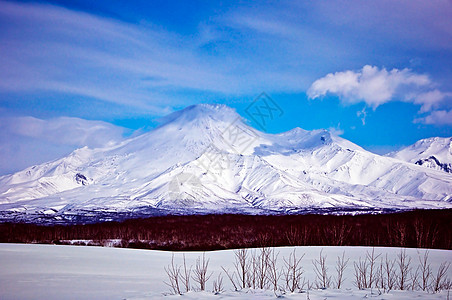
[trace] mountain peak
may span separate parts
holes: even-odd
[[[452,174],[452,137],[432,137],[420,140],[415,143],[396,152],[389,153],[387,156],[393,157],[405,161],[413,163],[435,169],[445,171]]]
[[[167,116],[159,128],[129,139],[114,147],[93,149],[80,149],[59,160],[30,168],[18,173],[0,178],[0,220],[82,220],[124,216],[146,216],[165,213],[228,212],[281,212],[323,209],[388,209],[452,207],[452,176],[438,169],[452,170],[452,166],[443,157],[451,157],[447,148],[438,146],[424,147],[412,151],[414,163],[378,156],[324,129],[309,131],[297,128],[281,134],[263,133],[246,125],[234,109],[224,105],[199,104],[191,106]],[[181,182],[189,182],[181,189]]]
[[[181,123],[185,124],[197,120],[201,120],[210,119],[216,121],[233,122],[237,119],[241,119],[240,115],[232,108],[226,105],[222,104],[198,104],[196,105],[192,105],[180,110],[160,119],[162,125],[170,123]]]

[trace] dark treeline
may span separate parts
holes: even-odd
[[[109,222],[80,225],[57,225],[49,226],[29,224],[6,223],[0,224],[0,242],[33,243],[65,243],[69,240],[92,240],[98,245],[103,245],[105,241],[113,239],[121,240],[118,246],[124,247],[172,250],[211,250],[248,247],[309,245],[368,246],[414,247],[427,248],[452,249],[452,210],[418,210],[414,211],[388,214],[367,215],[300,215],[266,216],[236,215],[231,214],[152,217],[144,219],[132,219],[120,222]]]

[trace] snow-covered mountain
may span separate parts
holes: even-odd
[[[448,173],[452,173],[452,137],[447,138],[433,137],[434,138],[423,139],[418,141],[414,144],[402,149],[399,151],[388,154],[388,156],[419,165],[430,168],[443,171]]]
[[[373,154],[352,143],[325,130],[308,131],[298,128],[279,134],[269,134],[257,131],[246,124],[233,109],[222,105],[195,105],[169,115],[160,127],[111,147],[94,149],[82,148],[59,160],[28,168],[15,174],[0,177],[0,213],[2,219],[39,220],[65,220],[102,219],[169,213],[241,212],[248,213],[293,212],[315,210],[355,210],[427,208],[452,208],[452,174],[392,158]]]

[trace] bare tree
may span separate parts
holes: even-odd
[[[198,257],[196,263],[194,271],[193,270],[193,275],[192,279],[199,284],[200,290],[204,292],[206,285],[207,281],[209,280],[212,274],[212,273],[208,274],[208,271],[209,259],[205,260],[205,253],[203,253],[202,257]]]
[[[284,288],[291,292],[293,292],[298,289],[302,288],[301,281],[304,271],[301,264],[301,261],[305,254],[304,254],[298,259],[296,255],[296,250],[294,249],[292,253],[290,253],[288,259],[283,258],[284,264],[283,270],[282,272],[285,284]]]
[[[343,283],[345,279],[344,276],[344,272],[346,268],[349,261],[349,258],[345,259],[345,250],[342,255],[337,257],[336,266],[337,277],[336,278],[336,288],[339,289],[341,288]]]
[[[169,280],[169,282],[164,282],[166,285],[170,287],[172,293],[175,294],[181,294],[181,292],[179,284],[180,276],[180,267],[178,266],[174,263],[174,254],[172,254],[171,264],[164,268]]]
[[[407,235],[408,235],[407,231],[407,227],[406,223],[400,222],[395,222],[395,223],[392,228],[396,238],[396,240],[399,244],[402,247],[406,246]]]
[[[309,234],[308,229],[306,226],[301,227],[297,227],[291,226],[290,229],[285,232],[286,239],[288,243],[288,245],[293,246],[297,246],[306,245],[307,243],[307,239]]]
[[[257,245],[260,247],[268,247],[273,245],[273,242],[272,237],[269,233],[265,232],[267,233],[259,233],[256,238]]]
[[[299,241],[299,230],[297,227],[291,226],[290,229],[285,232],[286,237],[287,241],[290,246],[296,246]]]
[[[220,272],[218,276],[213,282],[213,293],[218,294],[224,291],[223,280],[223,278]]]
[[[434,246],[436,239],[438,235],[438,224],[434,225],[419,218],[416,218],[413,222],[414,231],[415,235],[416,243],[417,247],[420,248],[425,247],[430,248]]]
[[[345,245],[344,244],[350,233],[352,228],[348,225],[346,224],[344,220],[343,219],[340,223],[338,222],[331,224],[331,226],[328,226],[324,228],[324,233],[322,236],[327,237],[324,241],[325,244],[331,244],[339,246]]]
[[[410,273],[411,269],[411,258],[407,256],[406,251],[406,249],[401,249],[401,251],[397,256],[397,261],[396,263],[398,268],[397,281],[397,285],[398,289],[402,290],[406,290],[409,285],[409,282],[410,278],[408,277]]]
[[[323,256],[323,248],[320,252],[318,260],[313,260],[314,269],[316,276],[316,281],[315,281],[317,288],[329,288],[331,284],[331,276],[328,276],[328,269],[326,265],[326,263],[327,255]]]
[[[434,292],[438,292],[444,289],[448,284],[450,289],[450,283],[448,279],[447,278],[447,272],[450,266],[450,263],[446,262],[442,262],[439,266],[436,274],[433,279],[433,290]]]
[[[417,248],[422,248],[424,245],[425,247],[425,241],[428,237],[428,232],[425,232],[425,228],[423,223],[424,223],[420,218],[416,218],[413,222],[414,232],[415,232],[416,244]]]

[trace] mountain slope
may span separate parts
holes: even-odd
[[[0,211],[3,219],[24,219],[77,220],[81,218],[105,219],[153,214],[172,213],[239,212],[248,213],[289,212],[321,209],[334,210],[432,208],[451,207],[452,175],[388,157],[380,156],[366,151],[360,147],[325,130],[306,131],[299,128],[280,134],[266,134],[249,127],[232,108],[221,105],[199,105],[186,108],[165,118],[165,123],[151,132],[132,138],[112,147],[95,149],[81,148],[64,158],[27,169],[18,173],[0,177]]]
[[[419,165],[430,168],[443,171],[448,173],[452,173],[452,137],[448,138],[433,137],[433,138],[424,139],[420,140],[414,144],[402,149],[402,150],[388,154],[388,156]]]

